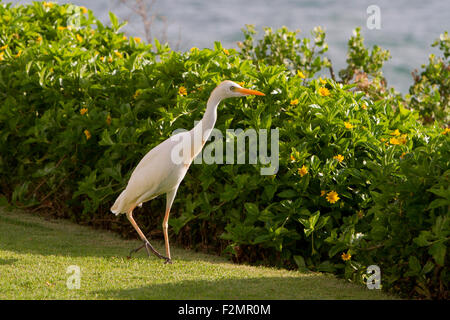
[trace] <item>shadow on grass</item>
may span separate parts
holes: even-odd
[[[19,260],[14,258],[10,259],[4,259],[0,258],[0,265],[12,265],[17,261]]]
[[[133,299],[137,300],[146,299],[151,300],[155,299],[170,300],[211,299],[272,299],[276,300],[317,299],[385,299],[386,295],[376,293],[365,288],[352,286],[350,291],[348,283],[333,281],[329,278],[315,274],[302,277],[272,277],[236,279],[210,280],[189,280],[179,281],[172,283],[164,283],[147,285],[140,287],[127,289],[105,290],[91,292],[105,299]]]

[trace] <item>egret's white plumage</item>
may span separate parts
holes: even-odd
[[[177,165],[170,161],[171,157],[171,152],[174,146],[179,142],[172,139],[167,139],[147,153],[134,170],[131,176],[126,188],[119,196],[111,209],[111,211],[117,215],[121,213],[125,213],[132,207],[148,201],[177,187],[183,178],[187,171],[188,167],[182,165]],[[187,134],[187,131],[179,134]]]
[[[259,91],[246,89],[229,80],[223,82],[213,90],[208,100],[205,113],[201,121],[191,130],[187,132],[182,132],[166,140],[149,151],[142,159],[134,170],[124,191],[119,196],[110,210],[115,214],[126,213],[128,218],[144,242],[144,245],[133,251],[136,251],[145,246],[148,252],[153,251],[158,257],[166,259],[166,262],[171,262],[170,257],[170,250],[167,231],[169,213],[179,185],[183,179],[192,161],[201,150],[205,142],[208,138],[215,124],[217,117],[217,108],[222,99],[233,97],[239,97],[249,95],[265,95]],[[167,257],[160,255],[150,244],[135,222],[132,216],[132,212],[136,206],[140,206],[144,202],[150,200],[162,194],[166,194],[166,211],[163,224],[163,227]],[[180,141],[190,141],[190,151],[182,155],[185,157],[184,161],[173,161],[173,151],[180,143]],[[196,135],[199,131],[201,135],[201,142],[196,143]]]

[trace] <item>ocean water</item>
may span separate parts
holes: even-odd
[[[336,1],[324,0],[304,1],[296,0],[232,0],[220,1],[196,0],[154,0],[152,11],[156,16],[152,32],[153,36],[160,38],[166,37],[173,48],[183,50],[193,47],[213,47],[214,41],[221,41],[224,47],[236,48],[236,42],[243,40],[242,28],[247,24],[254,24],[261,35],[263,27],[279,28],[284,25],[293,30],[300,29],[303,36],[310,36],[310,31],[316,26],[322,26],[326,31],[326,40],[329,45],[329,50],[326,54],[332,61],[336,73],[346,65],[347,43],[355,27],[360,27],[366,46],[378,45],[390,50],[392,58],[385,64],[384,73],[390,86],[403,93],[407,93],[409,87],[412,83],[411,72],[427,62],[429,53],[439,53],[431,45],[440,34],[450,29],[450,1],[444,0],[346,0]],[[129,35],[145,38],[142,22],[129,8],[118,0],[82,0],[64,1],[55,1],[61,3],[69,2],[87,7],[105,24],[109,21],[108,11],[113,11],[120,19],[129,21],[124,30]],[[367,26],[368,13],[367,9],[371,4],[380,7],[380,29],[370,30]],[[31,1],[10,1],[14,3],[27,3]],[[149,3],[153,0],[143,0]]]

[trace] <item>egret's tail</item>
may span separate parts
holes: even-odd
[[[126,208],[124,211],[124,205],[126,193],[126,189],[122,191],[122,192],[116,200],[113,206],[110,209],[113,214],[118,215],[122,213],[126,213]]]

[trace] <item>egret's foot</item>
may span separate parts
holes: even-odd
[[[164,256],[165,260],[164,264],[173,264],[172,260],[169,258],[165,257]]]
[[[127,259],[131,259],[132,254],[137,252],[141,249],[145,247],[145,241],[144,244],[137,248],[130,251],[129,256],[128,254]]]
[[[152,253],[158,257],[159,258],[163,259],[167,259],[167,258],[161,255],[148,241],[144,241],[143,245],[142,245],[135,249],[131,250],[128,256],[127,255],[127,259],[131,259],[132,254],[137,252],[141,249],[145,247],[147,252],[148,256],[151,256]]]
[[[162,256],[148,241],[144,243],[144,245],[147,251],[149,257],[151,254],[149,253],[152,253],[157,256],[157,257],[162,259],[166,259],[166,257]]]

